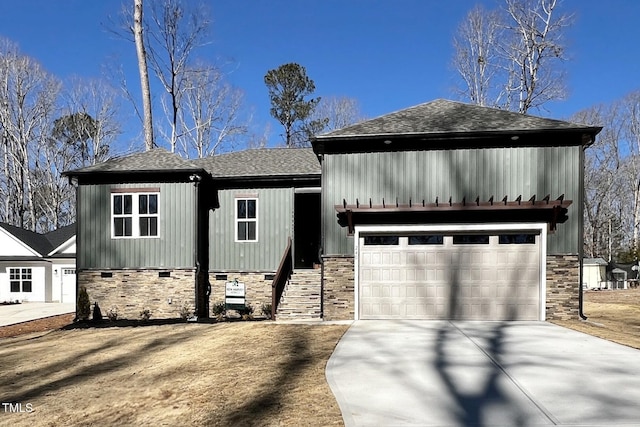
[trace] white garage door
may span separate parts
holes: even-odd
[[[364,319],[438,319],[497,320],[540,320],[540,235],[533,233],[501,232],[491,231],[491,234],[477,234],[364,235],[359,238],[359,318]]]

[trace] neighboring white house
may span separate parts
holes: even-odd
[[[583,289],[608,289],[610,288],[608,284],[606,270],[608,263],[602,258],[585,258],[583,261]]]
[[[76,253],[75,236],[75,225],[66,226],[46,234],[36,233],[0,222],[0,302],[16,301],[27,302],[75,302],[76,297],[75,258]]]

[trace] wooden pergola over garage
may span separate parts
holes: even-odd
[[[341,226],[348,228],[348,234],[353,234],[355,225],[395,223],[458,223],[499,222],[547,222],[550,233],[556,230],[557,224],[566,222],[568,207],[572,204],[572,200],[565,200],[563,194],[554,200],[550,200],[550,194],[537,201],[535,195],[523,202],[521,195],[514,200],[509,202],[507,196],[496,202],[493,196],[486,201],[480,201],[479,197],[472,201],[467,201],[463,198],[461,202],[453,202],[451,196],[445,203],[436,198],[435,202],[427,203],[424,199],[417,203],[410,200],[408,204],[400,204],[397,199],[391,205],[383,199],[381,204],[373,205],[371,198],[364,204],[358,200],[353,204],[348,204],[344,199],[343,204],[334,206],[338,214],[338,221]]]

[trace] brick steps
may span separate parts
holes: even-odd
[[[286,286],[276,312],[276,320],[286,321],[293,320],[321,320],[321,274],[319,269],[314,270],[296,270],[292,273],[291,277]]]

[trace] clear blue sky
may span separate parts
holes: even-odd
[[[246,105],[254,111],[253,131],[260,134],[268,121],[272,123],[271,144],[280,143],[280,125],[270,118],[268,95],[262,79],[266,71],[287,62],[297,62],[306,67],[308,74],[316,82],[316,94],[322,96],[345,96],[357,99],[364,115],[373,117],[438,98],[454,98],[452,90],[455,75],[449,64],[452,56],[452,38],[457,26],[477,1],[458,0],[245,0],[239,1],[211,0],[213,20],[212,44],[207,47],[206,58],[232,64],[229,80],[244,91]],[[100,77],[104,65],[121,63],[139,93],[134,45],[116,38],[107,31],[110,16],[117,16],[122,4],[117,0],[22,0],[3,2],[0,17],[0,35],[17,43],[23,53],[40,61],[47,70],[63,79],[73,75]],[[576,14],[575,24],[567,33],[570,61],[567,68],[570,94],[568,100],[547,105],[548,111],[533,111],[538,115],[564,119],[582,109],[601,103],[609,103],[640,87],[640,0],[564,0],[562,10]],[[498,0],[479,1],[490,8],[502,3]],[[132,8],[133,0],[127,0],[124,5]],[[139,123],[133,121],[132,128],[139,128]]]

